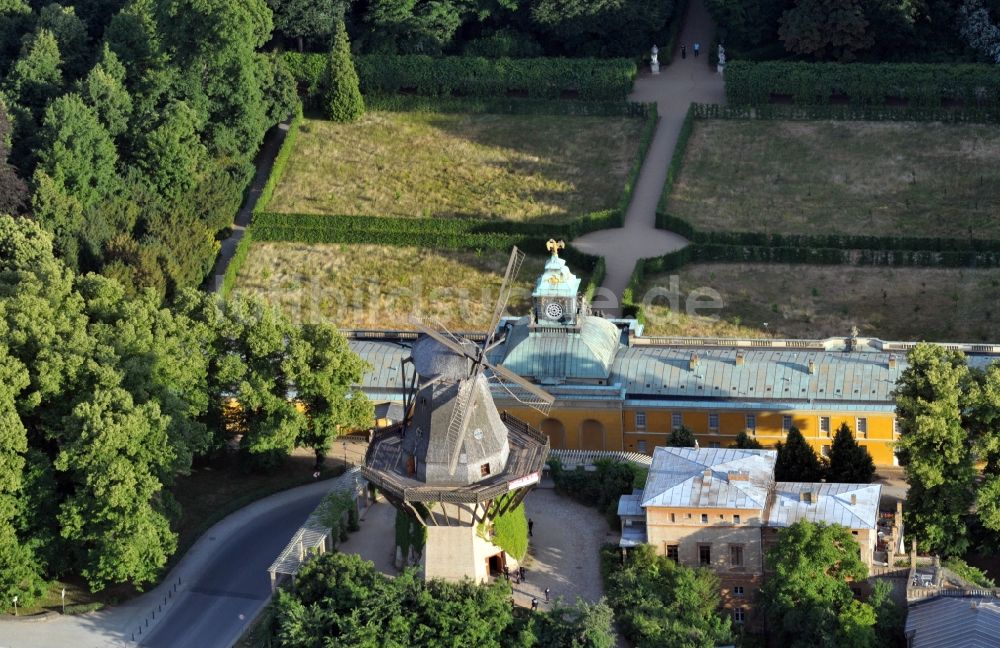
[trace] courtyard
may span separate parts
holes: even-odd
[[[629,171],[636,159],[643,118],[548,115],[460,114],[421,112],[369,112],[356,124],[341,124],[308,118],[302,122],[294,152],[268,206],[274,212],[364,216],[453,217],[562,223],[592,212],[617,208]]]

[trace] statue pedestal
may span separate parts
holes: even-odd
[[[651,64],[651,73],[654,75],[658,75],[660,72],[660,66],[658,62],[654,60]]]
[[[724,68],[725,68],[724,64],[718,64],[717,67],[717,73],[721,75],[724,73]]]

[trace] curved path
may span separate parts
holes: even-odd
[[[630,100],[657,103],[660,118],[640,173],[622,228],[592,232],[573,241],[571,245],[583,252],[605,258],[607,273],[602,287],[594,297],[593,306],[611,315],[620,315],[620,298],[629,281],[637,260],[662,255],[682,248],[689,242],[680,235],[656,228],[655,215],[671,158],[690,103],[724,103],[724,87],[722,77],[709,67],[707,49],[714,35],[714,25],[701,0],[691,0],[678,44],[685,43],[688,47],[688,58],[682,59],[676,51],[669,66],[661,66],[661,73],[654,76],[647,71],[638,76]],[[694,42],[701,43],[702,57],[693,58],[691,47]]]
[[[270,583],[266,569],[287,543],[289,538],[315,508],[335,480],[325,480],[270,496],[238,511],[219,522],[201,537],[158,587],[138,598],[110,609],[77,616],[59,616],[47,622],[35,622],[8,620],[0,622],[0,648],[94,648],[146,646],[158,648],[229,648],[270,598]]]

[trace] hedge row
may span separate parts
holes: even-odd
[[[365,55],[354,57],[363,95],[391,95],[401,93],[440,97],[456,96],[478,98],[513,97],[626,101],[637,72],[636,62],[628,59],[563,58],[495,59],[465,56],[434,57],[423,55]],[[284,58],[304,94],[314,101],[321,93],[325,82],[326,54],[279,53]]]
[[[853,105],[883,105],[898,100],[906,101],[909,106],[938,107],[947,102],[962,102],[965,107],[1000,108],[1000,66],[984,64],[926,64],[904,63],[857,64],[789,62],[778,61],[756,62],[738,60],[727,64],[725,76],[726,101],[731,105],[762,105],[770,102],[773,95],[789,96],[798,105],[828,104],[835,98],[845,97]]]
[[[253,239],[251,228],[246,228],[237,246],[234,254],[227,267],[223,276],[223,280],[220,292],[223,298],[228,297],[235,285],[237,276],[241,269],[248,255]]]
[[[368,110],[404,112],[423,112],[481,114],[546,115],[619,117],[620,116],[649,118],[650,112],[656,110],[656,104],[618,101],[586,101],[539,99],[431,97],[409,95],[367,96],[366,105]]]
[[[290,123],[288,131],[274,160],[270,174],[254,206],[254,214],[265,211],[273,196],[273,193],[284,174],[287,164],[294,149],[303,117],[301,104],[300,103],[297,113]]]
[[[958,110],[952,108],[913,106],[897,107],[882,105],[809,105],[765,104],[750,106],[727,106],[716,104],[695,104],[697,119],[718,119],[741,120],[751,119],[768,120],[803,121],[819,120],[929,122],[960,123],[992,123],[1000,121],[1000,108],[975,107]]]

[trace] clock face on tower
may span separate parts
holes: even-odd
[[[550,302],[545,305],[545,314],[548,319],[557,320],[563,316],[563,306],[557,302]]]

